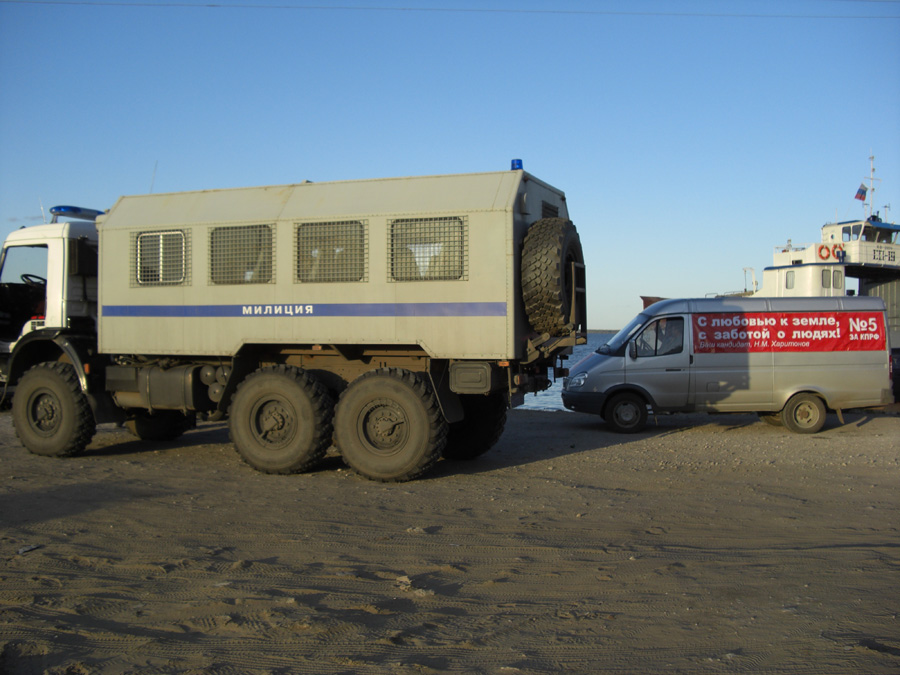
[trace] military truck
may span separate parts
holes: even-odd
[[[563,361],[586,337],[585,267],[579,236],[569,217],[564,193],[518,168],[504,172],[314,183],[121,197],[107,212],[55,206],[51,223],[14,231],[4,244],[0,270],[0,369],[12,394],[16,435],[30,452],[66,457],[84,451],[100,423],[120,423],[141,439],[172,440],[191,427],[198,415],[211,420],[228,419],[231,442],[248,465],[268,473],[291,473],[310,469],[334,446],[348,465],[371,480],[402,481],[419,476],[440,459],[473,459],[488,450],[501,435],[508,410],[564,374]]]

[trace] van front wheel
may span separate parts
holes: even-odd
[[[824,404],[821,398],[813,394],[801,393],[792,397],[785,406],[781,414],[784,426],[795,433],[810,434],[818,432],[824,425],[826,417],[826,412]]]
[[[629,393],[621,393],[612,397],[605,409],[603,416],[608,425],[615,431],[622,433],[636,433],[645,427],[647,418],[647,405],[643,398],[635,394]]]

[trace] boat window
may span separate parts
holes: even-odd
[[[875,235],[874,240],[877,243],[892,243],[892,231],[885,229],[875,229]]]
[[[831,271],[828,269],[822,269],[822,289],[831,289]]]
[[[843,288],[843,283],[844,283],[842,271],[838,270],[834,270],[833,275],[833,288],[838,289]]]
[[[785,288],[790,290],[794,288],[794,280],[795,274],[793,270],[786,272],[785,279]]]

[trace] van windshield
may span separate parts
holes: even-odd
[[[617,351],[649,320],[650,316],[646,314],[638,314],[636,317],[617,333],[606,343],[597,349],[595,353],[604,354],[610,354]]]

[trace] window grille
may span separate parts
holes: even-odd
[[[184,284],[189,282],[190,270],[190,239],[187,233],[181,230],[145,232],[134,233],[132,237],[131,278],[131,286],[151,286]]]
[[[295,228],[295,243],[296,259],[295,282],[304,283],[339,282],[359,282],[367,280],[367,266],[366,221],[346,221],[297,224]]]
[[[542,201],[542,218],[554,218],[559,217],[559,210],[558,206],[552,204],[546,201]]]
[[[210,230],[210,281],[214,284],[247,284],[270,283],[274,281],[275,259],[273,247],[274,225],[244,225],[216,227]]]
[[[448,218],[400,219],[391,221],[389,230],[390,270],[390,281],[400,281],[466,280],[467,276],[467,219],[463,217],[447,217]]]

